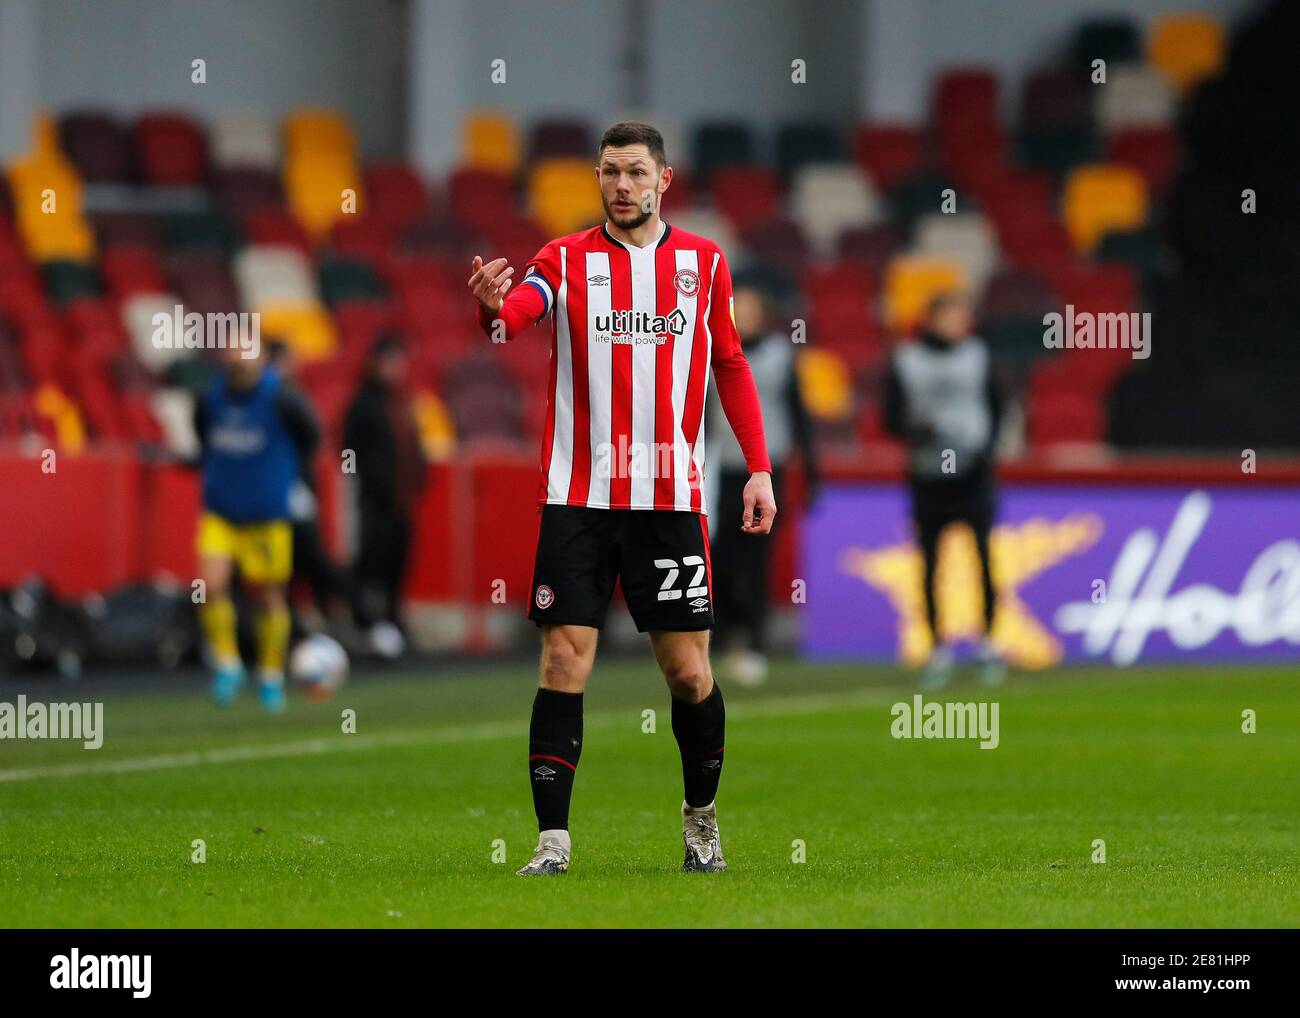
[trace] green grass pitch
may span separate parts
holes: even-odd
[[[526,664],[438,667],[433,675],[357,678],[329,705],[294,700],[286,717],[263,717],[250,697],[224,714],[209,706],[194,684],[175,694],[118,694],[105,699],[105,744],[98,752],[55,742],[0,742],[0,924],[7,926],[1291,926],[1300,921],[1300,721],[1294,668],[1070,670],[1016,678],[994,693],[961,679],[944,698],[1000,703],[1000,744],[892,739],[890,706],[914,691],[897,669],[778,663],[772,683],[757,692],[727,687],[729,726],[719,817],[731,873],[709,877],[680,873],[680,774],[665,688],[647,660],[599,663],[587,699],[586,740],[572,808],[573,866],[562,879],[515,878],[536,837],[524,761],[534,669]],[[90,698],[95,687],[28,688],[32,699]],[[341,733],[342,709],[356,710],[357,734]],[[1257,711],[1258,734],[1240,731],[1245,708]],[[657,732],[643,733],[643,710],[657,711]],[[1105,840],[1106,862],[1092,862],[1094,840]],[[192,862],[196,838],[206,844],[206,862]],[[502,841],[507,862],[493,862]]]

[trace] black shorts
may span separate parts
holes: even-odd
[[[602,628],[616,580],[621,580],[623,594],[638,630],[697,631],[713,627],[712,581],[706,517],[692,512],[669,510],[630,510],[544,505],[542,513],[528,615],[537,624],[579,625]]]

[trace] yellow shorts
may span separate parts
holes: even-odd
[[[196,540],[196,551],[200,557],[213,557],[234,559],[245,581],[257,584],[275,584],[288,582],[292,572],[292,531],[290,522],[282,520],[250,524],[235,524],[211,512],[204,512],[200,518]]]

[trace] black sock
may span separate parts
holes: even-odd
[[[568,829],[568,816],[574,778],[580,755],[583,730],[583,695],[539,688],[534,701],[530,725],[529,766],[534,804],[540,830]]]
[[[698,703],[693,704],[676,698],[672,699],[672,729],[678,743],[682,761],[685,800],[689,806],[698,808],[709,805],[715,800],[722,770],[725,735],[725,709],[720,688],[715,682],[710,695]]]

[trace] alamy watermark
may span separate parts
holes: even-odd
[[[20,693],[16,703],[0,702],[0,739],[46,739],[82,741],[85,749],[99,749],[103,742],[103,703],[52,703],[28,702],[27,697]]]
[[[915,694],[910,702],[898,702],[891,707],[891,715],[894,719],[889,730],[894,739],[978,739],[980,749],[995,749],[999,744],[999,702],[925,702],[920,694]]]
[[[185,312],[183,305],[176,304],[170,312],[162,311],[155,313],[150,321],[153,326],[151,341],[156,350],[214,350],[237,349],[243,359],[256,359],[260,353],[260,312],[241,312],[211,313]]]
[[[1065,313],[1051,312],[1043,316],[1044,331],[1043,342],[1046,349],[1130,349],[1134,360],[1149,359],[1152,347],[1151,312],[1122,312],[1100,313],[1076,311],[1073,304],[1066,304]]]

